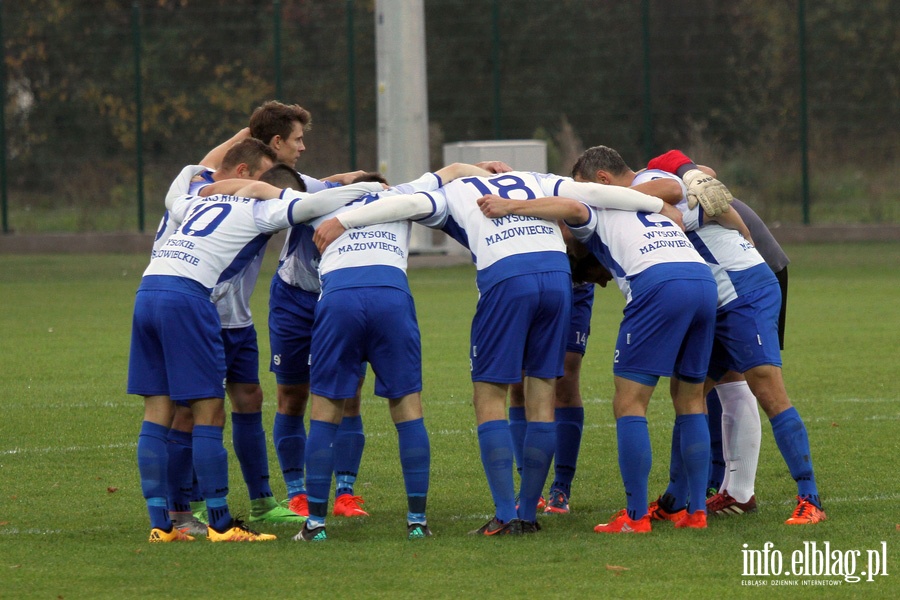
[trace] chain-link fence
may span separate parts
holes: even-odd
[[[425,0],[431,164],[440,165],[442,143],[473,140],[541,138],[549,143],[548,169],[565,175],[582,149],[599,143],[617,148],[634,169],[658,153],[676,146],[717,169],[721,178],[767,220],[794,223],[900,222],[900,193],[896,184],[900,155],[900,3],[888,0],[855,3],[835,0],[779,2],[692,0],[676,3],[663,0]],[[314,114],[299,169],[314,176],[376,167],[375,0],[200,0],[88,1],[0,0],[4,105],[0,154],[3,232],[151,230],[160,214],[164,191],[182,165],[196,161],[243,126],[253,108],[269,98],[303,105]]]

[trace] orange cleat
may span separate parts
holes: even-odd
[[[367,512],[362,509],[360,505],[365,501],[359,496],[355,496],[351,494],[340,494],[335,500],[333,512],[334,516],[355,517],[359,517],[370,516]]]
[[[685,509],[685,515],[677,521],[675,523],[675,528],[684,528],[703,529],[707,528],[707,513],[703,510],[698,510],[693,513],[688,514]]]
[[[827,519],[825,512],[807,499],[797,496],[798,503],[791,517],[785,521],[785,525],[803,525],[814,524]]]
[[[598,533],[648,533],[652,531],[651,522],[651,518],[649,513],[637,520],[633,520],[628,517],[626,509],[622,509],[614,515],[610,522],[596,525],[594,531]]]
[[[669,521],[676,522],[686,516],[687,512],[686,508],[672,512],[667,511],[660,506],[660,497],[655,501],[650,503],[648,510],[651,520],[660,521]]]

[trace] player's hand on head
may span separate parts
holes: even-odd
[[[485,217],[492,218],[498,218],[510,214],[507,206],[509,200],[508,200],[496,195],[485,195],[477,200],[478,205]]]
[[[708,217],[715,217],[729,210],[733,197],[729,189],[716,178],[697,169],[693,169],[684,174],[683,179],[688,189],[688,205],[692,210],[699,203]]]
[[[512,167],[502,161],[483,161],[475,164],[476,166],[495,174],[504,173],[513,171]]]
[[[320,253],[324,253],[325,249],[341,235],[346,229],[336,216],[323,222],[315,230],[313,240]]]

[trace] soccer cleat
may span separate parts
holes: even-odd
[[[370,516],[370,515],[359,506],[365,502],[360,496],[356,496],[349,494],[342,494],[336,497],[333,512],[333,516],[356,517]]]
[[[228,529],[222,532],[218,532],[212,526],[208,527],[207,539],[211,542],[256,542],[271,541],[277,539],[275,535],[259,533],[250,529],[241,520],[233,519],[231,524]]]
[[[686,516],[687,512],[686,508],[671,512],[660,506],[661,497],[655,501],[650,503],[648,510],[650,516],[652,520],[663,521],[669,521],[676,522],[685,516]]]
[[[567,493],[557,489],[555,489],[550,491],[550,499],[547,503],[543,511],[546,514],[568,514],[570,510]]]
[[[306,518],[280,505],[272,497],[265,497],[256,499],[251,501],[251,513],[249,519],[250,522],[262,522],[278,524],[283,523],[287,523],[300,524],[305,522]]]
[[[809,500],[798,496],[797,499],[798,503],[790,518],[784,522],[787,525],[803,525],[814,524],[827,519],[824,510],[818,507]]]
[[[533,534],[541,531],[542,529],[541,525],[536,521],[531,522],[527,521],[522,521],[521,528],[522,530],[522,534]]]
[[[408,540],[422,539],[424,538],[433,536],[433,534],[429,527],[424,523],[411,523],[413,524],[408,524],[407,535]]]
[[[698,510],[693,513],[688,514],[685,510],[685,515],[677,521],[675,523],[675,528],[688,528],[703,529],[707,528],[707,514],[702,510]]]
[[[480,528],[469,532],[470,535],[497,536],[506,535],[521,535],[523,532],[522,521],[517,518],[511,520],[505,523],[501,522],[494,517]]]
[[[306,493],[302,493],[281,502],[283,507],[284,506],[296,514],[305,517],[309,517],[308,496]]]
[[[195,519],[204,525],[208,525],[208,517],[207,506],[205,500],[198,501],[194,501],[190,502],[191,511]]]
[[[746,503],[739,502],[728,494],[726,490],[714,495],[706,501],[706,509],[709,516],[717,516],[738,515],[748,513],[753,513],[757,511],[757,502],[754,494]]]
[[[150,533],[149,540],[150,543],[188,542],[195,541],[194,537],[179,530],[177,527],[173,526],[171,531],[167,532],[159,528],[153,528]]]
[[[706,498],[709,499],[716,495],[719,491],[717,489],[713,487],[709,487],[706,492]]]
[[[593,528],[596,533],[648,533],[652,531],[651,518],[649,513],[637,520],[633,520],[627,516],[627,509],[623,509],[614,514],[612,519],[607,523],[599,524]]]
[[[192,512],[176,512],[170,511],[169,515],[175,528],[182,532],[191,536],[207,536],[207,525],[198,520]]]
[[[323,542],[328,540],[325,525],[318,526],[311,529],[309,527],[309,523],[307,520],[304,524],[299,533],[292,537],[293,541],[314,542]]]

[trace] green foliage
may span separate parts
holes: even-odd
[[[678,531],[663,523],[647,536],[598,536],[591,528],[624,505],[611,408],[610,353],[623,303],[616,289],[598,290],[582,381],[586,410],[585,433],[569,517],[542,517],[543,532],[524,539],[477,539],[466,535],[493,511],[478,452],[467,360],[469,324],[477,298],[471,266],[410,271],[423,339],[426,421],[433,449],[429,520],[437,537],[414,544],[405,540],[405,505],[394,430],[384,400],[373,396],[371,375],[364,390],[363,413],[368,439],[357,486],[372,516],[364,520],[328,519],[330,542],[310,547],[289,541],[296,528],[271,525],[280,540],[267,544],[210,546],[205,542],[151,546],[136,468],[135,443],[142,412],[139,399],[124,395],[131,309],[147,256],[0,256],[0,354],[3,358],[0,381],[8,399],[0,405],[0,564],[4,598],[161,598],[286,596],[308,589],[337,590],[350,597],[440,598],[487,597],[759,597],[759,591],[741,585],[743,543],[758,549],[768,540],[787,555],[812,540],[843,551],[875,549],[888,542],[889,576],[840,587],[841,597],[896,598],[896,504],[900,499],[894,482],[900,374],[896,353],[900,248],[897,244],[792,245],[785,373],[789,393],[808,426],[817,476],[830,520],[810,528],[784,527],[795,489],[765,423],[757,489],[759,514],[713,521],[707,531]],[[662,384],[650,404],[650,427],[655,456],[650,492],[659,494],[666,482],[672,411]],[[275,408],[274,379],[267,371],[266,278],[273,270],[277,252],[271,252],[252,305],[259,334],[267,430]],[[230,454],[231,506],[240,514],[250,510],[237,464]],[[285,492],[271,444],[269,457],[273,489],[280,498]],[[790,597],[822,597],[822,588],[795,587]]]

